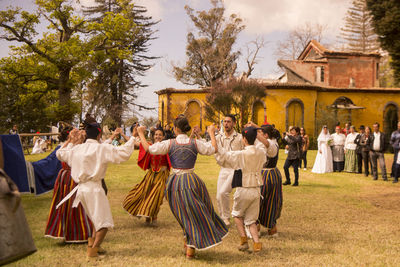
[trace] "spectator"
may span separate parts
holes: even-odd
[[[356,145],[357,143],[356,152],[357,159],[358,173],[361,174],[362,172],[362,161],[363,163],[362,157],[362,153],[360,144],[360,140],[361,136],[365,134],[365,126],[363,125],[362,124],[359,128],[359,133],[355,140]]]
[[[371,130],[369,126],[365,127],[365,132],[360,136],[358,144],[360,147],[362,155],[362,158],[364,166],[364,171],[365,169],[364,175],[367,177],[369,174],[369,165],[371,164],[369,154],[370,148]]]
[[[357,145],[355,142],[355,140],[358,135],[358,134],[355,130],[355,126],[350,126],[350,131],[346,137],[345,145],[344,149],[345,153],[345,164],[344,171],[352,173],[354,173],[358,171],[358,165],[356,151]]]
[[[164,140],[167,140],[175,138],[174,134],[169,125],[168,124],[165,126],[164,133],[165,131],[165,136]]]
[[[350,132],[350,127],[351,123],[347,123],[346,122],[345,127],[342,132],[346,137]]]
[[[373,135],[371,135],[370,144],[370,155],[372,166],[373,179],[376,180],[378,179],[378,175],[377,166],[378,160],[382,172],[382,176],[384,181],[387,181],[387,176],[384,156],[384,152],[386,148],[385,146],[386,144],[386,137],[384,133],[380,132],[379,128],[380,124],[376,122],[373,126]]]
[[[12,128],[12,129],[9,130],[9,134],[12,135],[17,135],[18,133],[18,127],[15,123]]]
[[[344,170],[344,148],[346,137],[342,132],[340,126],[336,126],[334,135],[333,133],[332,136],[332,144],[331,142],[333,157],[333,171],[336,172],[340,172]]]
[[[395,171],[396,164],[398,157],[398,153],[400,150],[400,120],[397,125],[397,130],[395,131],[391,134],[390,144],[392,145],[394,152],[394,158],[392,166],[391,176],[395,178],[395,174],[396,170]]]
[[[309,146],[309,138],[304,128],[300,128],[300,134],[302,138],[302,142],[303,144],[302,148],[302,152],[300,160],[299,168],[301,169],[302,161],[304,162],[304,170],[308,169],[307,168],[307,153]]]
[[[298,172],[299,160],[300,160],[302,144],[302,139],[300,135],[300,128],[298,127],[292,127],[289,133],[286,133],[284,139],[287,144],[288,148],[288,155],[284,165],[284,168],[286,180],[283,184],[284,185],[289,185],[291,184],[289,171],[289,166],[293,166],[294,171],[295,175],[295,181],[293,185],[294,186],[298,186],[299,175]]]

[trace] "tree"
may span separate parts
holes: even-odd
[[[323,41],[323,37],[326,30],[326,26],[319,24],[314,24],[306,23],[305,25],[299,26],[293,30],[290,31],[287,37],[284,41],[278,41],[276,49],[274,54],[280,59],[290,59],[295,60],[300,54],[311,40],[315,40],[321,43]]]
[[[157,124],[158,120],[156,117],[144,117],[142,120],[142,125],[146,126],[149,130],[152,126],[153,127]]]
[[[105,53],[102,57],[98,57],[92,66],[92,69],[96,76],[88,85],[88,96],[89,110],[97,109],[103,113],[109,113],[116,124],[120,125],[122,122],[122,114],[127,104],[134,105],[133,101],[136,97],[136,89],[140,87],[145,87],[137,77],[142,76],[153,66],[149,61],[158,58],[147,55],[149,43],[153,38],[154,31],[151,29],[159,21],[153,21],[151,17],[144,14],[148,11],[145,7],[133,4],[126,0],[95,0],[96,5],[83,8],[85,14],[94,22],[101,23],[110,14],[117,14],[137,25],[133,30],[133,39],[123,39],[127,36],[117,36],[112,40],[108,41],[113,49],[105,49]],[[115,53],[115,50],[119,51],[125,49],[125,53]],[[95,30],[93,34],[99,34]],[[113,45],[118,42],[118,46]]]
[[[366,0],[353,0],[352,5],[347,12],[344,19],[345,23],[344,27],[341,28],[341,32],[340,37],[342,43],[344,43],[347,50],[355,52],[375,52],[379,50],[379,44],[375,33],[372,24],[372,16],[367,8]]]
[[[85,21],[75,13],[69,1],[65,0],[53,0],[49,1],[41,0],[36,0],[37,10],[34,14],[24,11],[19,8],[10,8],[4,11],[0,11],[0,27],[3,32],[0,38],[9,41],[16,41],[24,44],[19,48],[15,49],[16,53],[21,56],[28,56],[35,55],[38,62],[30,62],[36,65],[43,66],[51,70],[50,75],[47,73],[36,73],[42,70],[42,67],[34,68],[29,68],[32,72],[25,75],[25,78],[34,82],[40,80],[44,81],[46,85],[44,91],[57,91],[58,95],[58,106],[56,110],[58,117],[62,120],[71,121],[72,117],[76,110],[71,103],[71,93],[75,82],[71,78],[72,72],[79,68],[79,64],[84,60],[92,47],[80,34],[85,28]],[[49,28],[51,31],[44,33],[42,38],[38,38],[38,34],[35,29],[40,22],[40,18],[44,18],[49,24]]]
[[[252,115],[253,104],[258,100],[262,100],[266,95],[265,91],[266,87],[254,80],[246,79],[240,79],[232,78],[227,81],[215,83],[213,87],[210,89],[210,93],[206,97],[206,106],[205,104],[206,118],[210,121],[218,121],[219,114],[227,114],[232,113],[238,115],[239,121],[237,128],[239,131],[249,121]]]
[[[211,9],[207,11],[195,11],[190,6],[185,6],[185,10],[193,23],[197,31],[188,33],[186,50],[187,60],[184,66],[173,65],[173,73],[177,81],[190,85],[198,85],[204,87],[210,87],[214,82],[225,80],[234,75],[236,71],[237,66],[236,62],[241,52],[232,50],[238,35],[244,28],[242,21],[236,14],[231,14],[229,18],[225,18],[225,8],[222,0],[210,0],[212,5]]]
[[[367,0],[367,6],[372,15],[374,29],[377,34],[382,48],[388,51],[392,59],[391,63],[394,73],[394,78],[397,85],[400,83],[400,33],[398,29],[398,25],[400,20],[400,2],[396,0]]]

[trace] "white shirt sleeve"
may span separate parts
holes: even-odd
[[[218,151],[218,155],[222,160],[224,164],[221,166],[225,168],[238,169],[243,169],[245,164],[244,165],[244,160],[243,151],[226,151],[226,150],[222,148],[221,151]]]
[[[116,163],[120,163],[128,160],[134,150],[134,138],[130,138],[124,145],[120,146],[114,146],[110,144],[103,144],[105,151],[106,149],[105,157],[107,162]]]
[[[72,150],[73,145],[72,144],[68,144],[66,147],[58,149],[56,153],[56,157],[62,162],[64,162],[70,165],[70,161],[69,161]]]
[[[155,155],[163,155],[167,154],[169,149],[170,143],[172,141],[168,140],[165,140],[161,142],[158,142],[150,146],[149,147],[149,153]]]
[[[211,142],[206,142],[202,140],[196,139],[195,140],[195,141],[199,154],[204,155],[211,155],[215,153],[215,148],[213,147]]]

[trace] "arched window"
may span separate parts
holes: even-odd
[[[399,111],[399,109],[398,105],[394,102],[390,102],[385,105],[383,116],[383,132],[390,136],[393,131],[397,130],[397,123],[399,119],[398,115]]]
[[[256,101],[253,105],[252,120],[255,124],[260,125],[261,125],[265,122],[266,110],[265,104],[261,101]]]
[[[294,98],[290,100],[289,100],[286,105],[286,130],[288,130],[289,126],[293,126],[304,127],[304,106],[303,102],[299,99],[298,98]]]
[[[185,111],[184,113],[188,120],[191,127],[198,126],[200,127],[200,130],[202,130],[202,113],[200,101],[192,99],[194,100],[189,100],[186,105]]]

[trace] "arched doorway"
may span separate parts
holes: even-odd
[[[398,112],[399,114],[399,109],[398,105],[394,102],[390,102],[385,105],[383,116],[383,131],[389,138],[393,131],[397,130],[397,123],[399,119]]]
[[[352,100],[346,97],[342,96],[341,96],[334,101],[331,107],[334,108],[335,113],[334,114],[334,123],[340,122],[340,126],[344,127],[345,123],[351,122],[352,120],[352,111],[351,107],[355,106]]]
[[[286,105],[286,130],[288,130],[289,126],[305,127],[304,126],[304,106],[303,102],[299,99],[298,98],[294,98],[290,100],[289,100]]]
[[[253,105],[252,120],[255,124],[260,125],[264,124],[265,120],[266,109],[264,103],[260,101],[256,101]]]
[[[200,128],[201,131],[202,129],[202,113],[201,106],[198,100],[189,100],[186,105],[186,106],[184,114],[187,118],[189,122],[189,123],[192,127],[197,126],[201,127]]]

